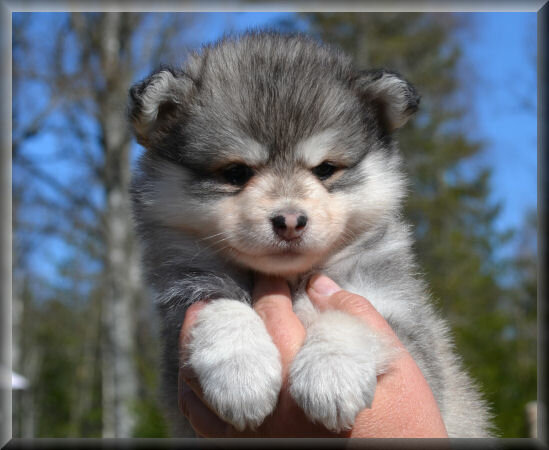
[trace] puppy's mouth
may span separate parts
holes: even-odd
[[[286,248],[287,249],[282,249],[275,252],[269,253],[264,254],[264,256],[271,257],[294,257],[299,256],[304,254],[305,252],[297,250],[299,249]]]
[[[286,244],[279,247],[275,246],[266,246],[262,248],[257,247],[252,250],[231,247],[231,258],[237,262],[258,272],[280,276],[291,276],[305,272],[310,269],[320,256],[319,252],[315,252],[310,248],[294,243],[290,245]]]
[[[315,258],[324,253],[324,249],[318,246],[306,239],[300,238],[289,240],[268,240],[261,242],[235,242],[230,245],[229,252],[236,260],[244,258],[247,262],[254,258],[261,259],[271,259],[277,261],[282,261],[292,259]]]
[[[251,257],[271,257],[275,258],[288,257],[293,257],[302,256],[311,253],[311,249],[306,248],[298,242],[291,243],[287,243],[277,246],[271,246],[273,245],[266,246],[261,250],[256,248],[252,251],[235,247],[231,247],[231,250],[238,254],[242,254]]]

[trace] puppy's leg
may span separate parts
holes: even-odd
[[[213,301],[200,310],[191,332],[189,364],[197,375],[204,394],[205,399],[221,418],[230,423],[238,430],[257,427],[275,408],[281,386],[281,366],[279,353],[261,319],[249,305],[236,300],[221,299]]]
[[[381,336],[358,319],[339,311],[327,311],[318,315],[308,328],[305,342],[292,364],[290,370],[290,393],[311,420],[322,424],[332,431],[339,431],[352,427],[357,414],[363,409],[372,405],[378,375],[385,370],[394,352],[389,343]]]

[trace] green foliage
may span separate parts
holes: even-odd
[[[516,259],[505,261],[496,257],[496,250],[512,236],[495,231],[494,222],[500,208],[488,201],[490,173],[469,163],[484,147],[469,138],[465,121],[470,99],[466,89],[471,74],[460,71],[461,51],[455,35],[465,24],[451,14],[335,13],[306,13],[285,24],[287,28],[295,27],[298,19],[325,41],[339,45],[352,55],[360,68],[386,67],[400,72],[415,85],[422,97],[420,111],[398,134],[411,183],[405,214],[414,225],[417,254],[437,306],[451,322],[458,351],[493,407],[497,429],[502,437],[527,437],[524,409],[525,403],[536,398],[536,234],[535,215],[525,224]],[[38,239],[18,217],[21,204],[32,200],[29,178],[22,179],[16,167],[14,174],[14,289],[22,310],[18,323],[20,360],[14,368],[31,380],[37,437],[100,437],[102,432],[101,337],[100,312],[101,278],[88,271],[97,244],[87,231],[81,236],[69,220],[62,221],[76,237],[63,240],[77,247],[76,260],[70,260],[58,270],[66,284],[55,287],[38,283],[24,254],[52,229],[45,227]],[[135,357],[139,381],[138,397],[132,406],[137,418],[134,435],[138,437],[165,437],[169,433],[157,403],[158,367],[158,348],[156,335],[150,324],[152,315],[143,298],[136,314],[136,339],[139,352]],[[14,92],[18,93],[19,71],[27,66],[27,60],[17,63],[22,56],[41,52],[32,39],[29,48],[19,44],[18,36],[25,28],[24,15],[16,16],[14,22]],[[166,34],[158,39],[165,39],[164,49],[171,48]],[[28,135],[17,130],[18,120],[14,137]],[[14,117],[21,112],[14,102]],[[88,189],[86,181],[79,186]]]
[[[163,416],[157,403],[148,398],[136,402],[134,409],[137,419],[133,434],[134,438],[166,438],[170,437],[165,419]]]
[[[500,209],[488,200],[490,173],[487,169],[476,170],[468,161],[482,150],[482,143],[473,141],[468,137],[466,123],[466,85],[472,74],[460,72],[461,51],[455,37],[457,31],[468,24],[458,21],[453,14],[365,13],[309,13],[300,15],[324,41],[338,45],[353,56],[359,68],[383,67],[398,71],[414,84],[422,97],[419,114],[398,133],[407,171],[411,179],[410,194],[406,204],[406,215],[415,228],[417,254],[435,302],[452,324],[457,349],[470,373],[478,382],[493,408],[497,430],[501,437],[527,437],[524,415],[524,404],[536,398],[535,334],[527,331],[535,328],[535,272],[525,262],[503,261],[495,256],[497,249],[509,240],[512,234],[497,232],[493,223]],[[515,284],[509,288],[503,281],[512,272],[516,277]],[[531,262],[531,254],[525,260]]]
[[[139,397],[134,406],[134,410],[137,418],[135,427],[132,435],[137,438],[159,438],[170,437],[168,428],[159,403],[159,374],[160,360],[159,355],[160,343],[158,338],[158,334],[151,325],[150,316],[145,320],[141,320],[137,328],[139,330],[136,336],[139,352],[136,358],[136,365],[140,382]]]
[[[25,294],[25,310],[23,322],[25,329],[23,340],[33,347],[25,349],[27,356],[34,360],[34,370],[27,374],[31,379],[31,390],[33,398],[33,412],[35,419],[36,435],[42,437],[101,437],[101,393],[100,372],[98,362],[98,342],[85,335],[92,313],[90,305],[80,308],[70,303],[54,297],[37,302],[28,289]]]

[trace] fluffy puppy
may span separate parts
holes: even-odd
[[[289,372],[291,393],[310,418],[336,431],[351,427],[358,412],[372,404],[377,376],[387,368],[393,350],[376,332],[341,312],[317,312],[302,289],[311,274],[323,271],[345,289],[367,297],[388,322],[414,358],[432,388],[450,437],[478,437],[489,435],[488,410],[453,351],[446,323],[431,307],[424,283],[417,276],[409,227],[400,216],[405,182],[393,133],[418,109],[419,98],[414,88],[397,74],[387,71],[356,71],[346,55],[304,36],[269,33],[249,33],[237,38],[226,38],[191,55],[182,69],[162,68],[130,90],[130,118],[137,140],[146,148],[133,179],[132,191],[137,229],[143,245],[145,271],[162,318],[164,345],[164,404],[172,413],[176,424],[182,421],[177,409],[178,336],[187,306],[203,298],[214,300],[199,312],[190,345],[190,364],[198,376],[207,402],[220,416],[240,430],[259,426],[275,407],[282,382],[279,354],[250,300],[254,272],[283,276],[290,282],[295,311],[307,329],[307,337]]]

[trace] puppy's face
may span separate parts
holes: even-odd
[[[286,61],[281,50],[281,61],[287,64],[286,78],[273,77],[273,61],[264,62],[267,67],[249,67],[248,54],[238,54],[238,46],[231,42],[231,48],[218,47],[209,57],[209,68],[195,69],[204,63],[202,55],[192,58],[185,74],[167,71],[158,72],[132,90],[132,119],[138,138],[148,149],[140,162],[141,176],[137,177],[133,189],[143,219],[178,229],[195,238],[198,253],[204,246],[213,249],[218,255],[260,272],[288,276],[304,272],[394,213],[402,197],[402,179],[388,133],[398,126],[410,112],[409,85],[391,73],[368,73],[360,77],[345,71],[349,69],[340,60],[339,72],[296,71],[294,61]],[[215,62],[228,53],[248,71],[215,66]],[[307,41],[302,67],[319,48]]]

